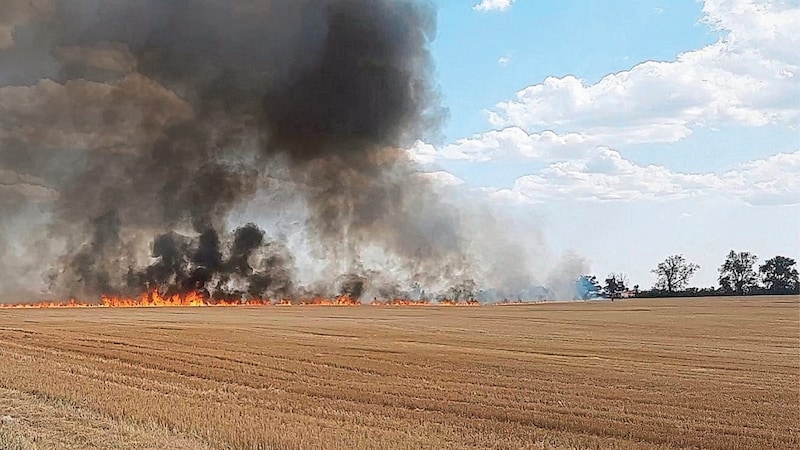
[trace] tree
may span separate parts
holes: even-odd
[[[612,300],[615,298],[621,298],[621,294],[626,290],[627,278],[624,274],[609,274],[605,281],[604,291]]]
[[[794,267],[797,263],[794,259],[782,256],[776,256],[766,261],[759,267],[759,271],[763,284],[768,291],[774,294],[786,294],[797,293],[800,288],[800,282],[798,279],[798,270]]]
[[[654,288],[666,291],[672,293],[676,291],[684,290],[687,286],[689,280],[700,267],[699,265],[689,262],[681,255],[673,255],[668,257],[662,262],[658,264],[657,268],[651,271],[653,273],[657,275],[658,279]]]
[[[757,275],[754,269],[757,257],[749,252],[736,252],[731,250],[727,256],[725,262],[719,267],[719,283],[723,292],[744,295],[750,292],[757,284]]]

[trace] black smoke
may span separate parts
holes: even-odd
[[[307,209],[306,227],[315,257],[331,262],[331,290],[358,298],[370,283],[361,271],[364,248],[380,247],[414,283],[459,282],[470,273],[457,217],[438,199],[402,149],[438,126],[444,112],[438,105],[429,45],[435,34],[435,10],[418,0],[52,0],[17,30],[19,36],[12,49],[0,50],[0,65],[25,58],[23,48],[29,49],[28,63],[51,79],[36,86],[48,100],[48,134],[15,137],[13,150],[0,150],[0,162],[47,180],[56,192],[49,237],[64,243],[62,264],[53,278],[53,288],[79,296],[157,288],[172,291],[201,290],[212,296],[287,296],[297,292],[295,259],[284,245],[257,226],[230,224],[231,211],[264,195],[263,186],[277,162],[287,165],[289,175],[273,189],[298,191]],[[266,207],[278,210],[287,206],[279,203]],[[39,57],[48,64],[32,63]]]

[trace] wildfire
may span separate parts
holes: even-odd
[[[360,306],[361,302],[357,299],[354,299],[349,296],[345,295],[334,299],[330,299],[321,297],[315,297],[310,299],[302,300],[299,305],[307,306],[309,305],[316,306]]]
[[[376,299],[372,301],[372,305],[379,306],[431,306],[430,302],[426,300],[418,300],[404,299],[401,298],[397,299],[393,299],[382,302]]]
[[[441,306],[453,307],[472,306],[478,306],[481,304],[476,300],[468,300],[464,302],[460,302],[447,299],[439,300],[438,304]]]
[[[100,306],[100,305],[81,302],[72,299],[66,302],[43,302],[33,303],[11,304],[0,304],[0,308],[11,308],[32,309],[55,308],[84,308]]]
[[[149,307],[196,307],[217,306],[221,307],[230,306],[268,306],[272,304],[269,300],[259,299],[240,300],[224,299],[209,299],[200,292],[193,292],[165,295],[156,290],[143,293],[137,297],[130,297],[107,295],[101,296],[99,303],[89,303],[72,299],[66,302],[46,302],[11,304],[0,304],[0,308],[16,308],[31,309],[54,308],[126,308]]]
[[[101,301],[102,305],[108,307],[168,307],[191,306],[208,306],[209,304],[203,295],[197,292],[192,292],[185,294],[176,294],[169,296],[161,295],[158,291],[152,291],[144,293],[139,298],[131,298],[111,296],[102,296]]]
[[[200,292],[193,292],[168,295],[162,294],[156,289],[142,294],[137,297],[130,297],[107,295],[102,295],[99,303],[91,303],[79,301],[74,299],[64,302],[48,302],[9,304],[0,304],[0,308],[9,309],[80,308],[123,308],[184,307],[232,307],[247,306],[251,307],[282,306],[362,306],[361,301],[345,295],[334,298],[316,297],[303,299],[296,303],[288,299],[283,299],[273,302],[267,299],[211,299]],[[436,305],[426,300],[415,300],[400,298],[383,301],[375,299],[368,305],[375,306],[402,307],[427,306],[480,306],[479,302],[473,300],[465,302],[460,302],[449,300],[440,300]]]

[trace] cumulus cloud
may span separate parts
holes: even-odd
[[[426,181],[432,182],[436,186],[445,188],[450,187],[459,186],[463,184],[464,180],[449,172],[441,170],[440,171],[426,172],[421,172],[417,173],[417,176]]]
[[[619,145],[647,143],[674,142],[691,134],[692,130],[687,127],[666,122],[649,126],[630,126],[623,129],[615,129],[611,127],[597,127],[588,132],[572,132],[558,133],[552,130],[530,132],[521,127],[511,126],[479,133],[467,138],[462,138],[452,143],[439,147],[423,142],[417,142],[410,150],[412,157],[419,162],[425,164],[451,160],[475,162],[503,161],[528,158],[549,161],[583,156],[612,140]]]
[[[721,34],[721,38],[715,43],[700,49],[680,54],[674,62],[647,61],[625,71],[609,75],[593,85],[573,76],[547,78],[542,83],[530,86],[518,92],[514,100],[499,103],[492,111],[487,112],[490,123],[499,128],[515,126],[527,130],[551,129],[560,133],[579,132],[589,135],[604,135],[608,146],[627,142],[672,142],[687,137],[695,128],[726,124],[757,126],[772,124],[789,124],[798,121],[797,94],[797,77],[800,71],[800,8],[793,7],[787,2],[764,2],[744,0],[709,0],[704,3],[702,21]]]
[[[800,116],[797,100],[800,56],[800,9],[789,2],[763,2],[744,0],[706,0],[702,21],[722,36],[714,44],[682,54],[670,62],[649,61],[591,84],[572,76],[552,77],[520,91],[514,100],[498,104],[487,116],[496,128],[438,147],[419,141],[409,152],[421,164],[434,164],[446,161],[484,162],[536,160],[550,163],[543,169],[518,179],[511,189],[484,188],[495,197],[535,203],[561,199],[593,201],[669,200],[690,197],[739,200],[750,205],[800,205],[800,152],[778,154],[768,158],[744,163],[725,173],[682,173],[660,165],[638,165],[613,148],[636,144],[676,142],[691,136],[696,128],[716,129],[721,126],[757,126],[774,125],[795,126]]]
[[[767,205],[800,204],[800,150],[792,153],[780,153],[768,158],[744,163],[734,170],[728,171],[721,177],[724,183],[724,189],[732,196],[741,198],[754,205]]]
[[[583,154],[594,146],[599,145],[602,141],[596,137],[586,135],[579,133],[569,133],[560,135],[551,131],[544,131],[540,133],[530,133],[518,127],[510,127],[498,130],[493,130],[466,138],[459,139],[455,142],[439,148],[424,142],[418,142],[411,148],[410,153],[415,160],[423,164],[428,164],[446,160],[452,160],[474,162],[483,162],[532,158],[544,160],[579,156]]]
[[[618,201],[674,199],[712,195],[722,198],[739,199],[750,205],[787,205],[800,204],[800,151],[778,154],[765,159],[748,162],[722,174],[710,173],[680,173],[658,165],[642,166],[624,158],[618,151],[605,147],[599,147],[590,155],[584,158],[554,163],[535,174],[523,176],[516,180],[513,188],[493,191],[492,196],[528,203],[536,203],[561,199],[595,201]]]
[[[515,0],[482,0],[480,3],[473,6],[473,9],[477,11],[505,11],[511,7]]]

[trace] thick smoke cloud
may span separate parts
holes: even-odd
[[[448,295],[469,298],[492,282],[526,286],[531,282],[516,244],[492,238],[478,245],[479,235],[499,235],[501,227],[465,214],[461,206],[445,200],[402,150],[427,133],[434,133],[445,113],[439,106],[429,45],[435,34],[435,12],[426,2],[407,0],[12,0],[0,4],[0,206],[2,233],[0,253],[12,251],[7,235],[28,244],[12,248],[32,270],[44,276],[43,295],[92,297],[102,293],[137,293],[156,288],[166,291],[200,290],[217,298],[346,295],[354,297],[409,295]],[[235,218],[245,215],[298,222],[300,231],[288,237]],[[305,260],[324,262],[310,281]],[[10,278],[0,275],[0,286],[9,292]],[[491,266],[477,264],[476,252]]]
[[[365,246],[377,246],[400,259],[409,278],[448,283],[453,271],[467,275],[457,222],[426,185],[413,177],[415,170],[401,148],[435,126],[443,113],[437,108],[428,44],[434,33],[435,15],[429,5],[404,0],[250,1],[196,0],[43,0],[10,2],[0,8],[4,29],[13,29],[14,40],[5,39],[0,61],[6,67],[23,58],[25,65],[4,75],[16,84],[0,88],[4,116],[15,122],[1,127],[2,151],[0,162],[17,176],[42,177],[43,189],[56,191],[48,231],[50,238],[65,247],[50,288],[79,296],[168,286],[172,290],[203,289],[222,295],[243,290],[251,295],[292,293],[293,259],[287,250],[252,224],[227,233],[229,211],[261,194],[259,186],[277,159],[287,164],[289,177],[275,189],[295,189],[302,193],[314,255],[331,262],[329,290],[360,296],[368,283],[360,259]]]

